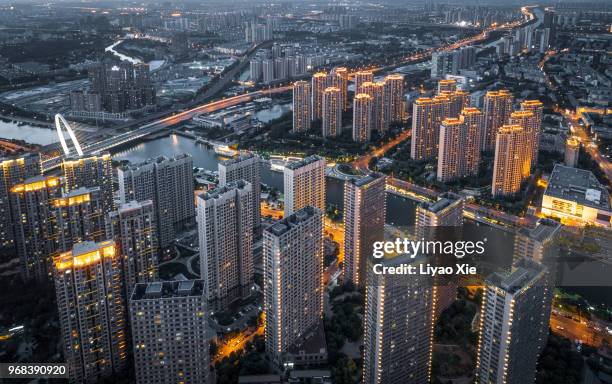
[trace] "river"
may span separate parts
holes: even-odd
[[[39,127],[35,127],[27,124],[21,125],[13,121],[8,122],[6,121],[0,120],[0,138],[23,140],[31,144],[47,145],[59,141],[56,131],[54,129]]]

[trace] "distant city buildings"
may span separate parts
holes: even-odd
[[[210,362],[209,349],[210,338],[207,329],[206,317],[210,315],[207,307],[205,293],[205,284],[203,280],[187,280],[176,282],[154,282],[137,284],[129,301],[131,331],[133,344],[134,366],[136,373],[136,384],[178,382],[201,384],[209,383],[209,366]]]
[[[265,24],[254,22],[248,22],[244,24],[245,38],[246,42],[251,43],[259,43],[264,41],[273,40],[273,26],[271,21],[267,20]]]
[[[71,381],[77,383],[96,383],[104,378],[120,372],[125,368],[128,356],[128,351],[126,327],[127,315],[124,301],[120,254],[112,241],[98,242],[85,242],[76,244],[73,249],[56,257],[53,262],[53,273],[64,353],[64,358],[68,366],[68,373]]]
[[[266,316],[265,331],[266,350],[275,364],[282,365],[285,355],[294,344],[302,342],[307,334],[317,328],[322,320],[324,287],[323,282],[323,212],[313,206],[308,206],[289,214],[264,231],[263,251],[264,269],[264,299]]]
[[[468,46],[449,52],[435,52],[432,54],[431,67],[431,78],[442,79],[447,75],[457,75],[461,69],[470,69],[475,65],[476,59],[476,48],[472,46]]]
[[[226,309],[233,301],[249,296],[253,281],[253,206],[252,202],[255,197],[252,185],[243,180],[229,182],[225,185],[198,197],[197,217],[199,237],[200,261],[200,270],[205,282],[205,294],[213,310],[218,311]]]
[[[78,91],[72,92],[70,96],[71,104],[71,109],[77,116],[86,117],[95,117],[102,111],[114,114],[121,114],[133,111],[139,111],[154,105],[156,100],[156,92],[151,83],[148,64],[142,63],[133,64],[128,61],[115,62],[110,60],[93,65],[88,71],[91,84],[89,92]]]
[[[383,174],[373,173],[357,179],[352,179],[344,183],[344,246],[343,281],[351,281],[357,286],[365,284],[368,267],[368,260],[372,257],[374,242],[383,240],[386,211],[386,197],[385,184],[386,178]]]

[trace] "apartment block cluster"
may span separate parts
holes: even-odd
[[[258,56],[250,61],[250,79],[254,82],[262,82],[268,84],[277,81],[283,81],[302,76],[306,74],[308,69],[321,65],[316,61],[316,57],[308,56],[300,52],[300,48],[293,45],[288,45],[274,44],[270,50],[264,50],[258,53]]]
[[[469,69],[473,67],[476,61],[476,47],[470,46],[464,47],[457,50],[450,51],[436,52],[432,54],[431,69],[431,78],[437,79],[441,79],[448,75],[458,75],[461,69]]]
[[[293,133],[299,133],[309,131],[314,121],[321,122],[323,138],[333,138],[338,136],[343,132],[342,112],[348,110],[350,105],[348,86],[350,75],[346,67],[336,67],[330,73],[318,72],[313,75],[310,83],[306,81],[295,82],[293,88]],[[352,137],[355,142],[365,143],[369,142],[373,131],[383,134],[387,131],[389,124],[403,121],[404,115],[403,110],[404,80],[402,75],[394,74],[386,76],[383,81],[375,82],[372,71],[360,71],[352,74],[355,87],[355,95],[353,99],[353,116]]]
[[[536,100],[523,101],[519,110],[513,110],[513,96],[507,90],[489,91],[484,97],[484,106],[482,110],[470,106],[470,93],[457,89],[456,80],[440,80],[438,84],[437,94],[430,98],[418,98],[413,105],[411,156],[413,160],[430,160],[437,159],[437,180],[444,182],[450,182],[464,177],[477,175],[481,161],[481,151],[494,151],[494,168],[492,186],[492,197],[512,196],[519,192],[522,182],[531,175],[531,171],[537,162],[543,110],[543,104]]]
[[[111,117],[119,118],[124,117],[134,112],[142,111],[155,105],[156,97],[156,91],[151,82],[148,65],[144,63],[133,64],[127,61],[116,62],[112,61],[105,61],[92,66],[88,71],[91,86],[88,91],[78,90],[70,92],[70,103],[71,115],[84,118]]]
[[[260,43],[266,41],[273,40],[273,35],[274,21],[272,18],[268,18],[264,23],[252,22],[248,22],[244,23],[245,39],[247,43]]]

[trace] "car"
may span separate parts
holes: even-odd
[[[556,326],[555,328],[558,330],[564,330],[565,328],[561,326]]]

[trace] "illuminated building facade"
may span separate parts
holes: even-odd
[[[13,229],[14,215],[11,205],[11,189],[17,184],[23,183],[26,179],[42,175],[39,155],[29,154],[14,159],[0,158],[0,250],[5,250],[4,253],[8,254],[15,246],[15,242]]]
[[[293,162],[286,166],[284,170],[284,215],[288,216],[297,211],[307,206],[312,206],[324,211],[325,209],[325,172],[326,164],[325,160],[321,157],[313,155],[299,161]]]
[[[157,235],[154,204],[150,199],[141,202],[133,201],[120,205],[117,210],[108,215],[106,232],[109,239],[115,239],[116,247],[122,258],[122,264],[125,292],[125,299],[129,298],[136,283],[143,283],[153,281],[158,278],[159,250]]]
[[[336,137],[340,135],[342,130],[342,95],[340,89],[335,87],[328,87],[323,91],[322,126],[322,135],[324,138],[331,137]]]
[[[446,92],[450,93],[454,93],[457,89],[457,84],[456,80],[452,79],[445,79],[447,80],[442,80],[438,81],[437,88],[437,94],[440,94]]]
[[[484,97],[484,102],[485,128],[483,132],[483,150],[494,150],[495,148],[496,136],[500,128],[508,123],[508,120],[512,111],[513,96],[508,90],[500,90],[498,91],[488,91]]]
[[[54,223],[51,219],[53,210],[52,203],[56,198],[60,197],[61,191],[60,179],[56,177],[37,176],[25,180],[23,183],[14,185],[10,190],[14,224],[15,241],[17,252],[21,262],[22,277],[26,279],[46,280],[50,271],[50,257],[56,248],[55,240],[56,230]]]
[[[491,196],[496,197],[512,196],[517,194],[520,190],[521,185],[529,171],[531,164],[531,146],[529,140],[531,136],[529,132],[525,131],[520,125],[505,125],[498,129],[495,149],[494,166]]]
[[[52,201],[52,212],[56,234],[52,234],[57,241],[56,248],[58,252],[65,252],[71,250],[75,244],[84,241],[101,241],[106,239],[105,227],[104,202],[100,188],[90,188],[83,187],[73,190]]]
[[[411,152],[411,158],[415,160],[423,160],[435,157],[438,153],[438,146],[440,125],[445,118],[449,117],[449,98],[446,96],[436,96],[432,98],[420,98],[416,100],[413,106],[412,125]]]
[[[372,257],[374,241],[384,241],[384,230],[386,206],[385,175],[377,173],[372,173],[357,179],[352,179],[344,182],[344,248],[343,281],[351,281],[356,285],[361,285],[365,281],[368,259]]]
[[[340,101],[341,110],[345,111],[349,108],[348,91],[348,82],[349,76],[347,67],[335,67],[331,72],[328,79],[328,86],[334,87],[340,90],[340,95],[341,103]]]
[[[354,76],[355,90],[355,94],[362,93],[366,93],[361,90],[361,86],[365,83],[370,82],[370,83],[374,81],[373,72],[368,70],[364,71],[360,71],[356,72]]]
[[[404,106],[403,102],[404,98],[404,77],[400,74],[392,74],[385,77],[384,81],[385,87],[384,97],[385,109],[385,121],[389,123],[403,122],[404,112]]]
[[[432,298],[433,288],[431,276],[424,274],[417,274],[407,279],[405,275],[385,274],[374,274],[371,268],[368,273],[365,296],[363,384],[426,384],[430,382],[433,347],[434,324],[432,317],[434,302]],[[376,261],[386,267],[396,267],[402,264],[410,264],[418,267],[418,263],[424,261],[419,257],[412,259],[407,254]]]
[[[161,383],[183,383],[204,384],[208,383],[210,358],[209,353],[209,344],[210,338],[207,331],[207,319],[208,314],[205,293],[205,282],[200,280],[154,282],[137,284],[129,301],[131,330],[133,342],[134,365],[137,384]]]
[[[200,261],[201,276],[205,277],[207,298],[213,310],[224,310],[235,300],[249,296],[253,281],[253,220],[252,201],[255,197],[251,183],[240,180],[225,185],[198,197],[197,217],[199,237]]]
[[[309,206],[287,216],[264,231],[263,252],[264,272],[265,334],[266,350],[272,361],[279,365],[283,364],[283,356],[295,344],[299,342],[322,321],[324,288],[323,281],[323,215],[322,210]]]
[[[538,356],[541,346],[541,329],[540,324],[549,320],[543,318],[545,313],[542,309],[542,303],[545,299],[547,290],[546,277],[546,268],[539,264],[527,260],[523,260],[508,273],[491,275],[486,281],[480,312],[480,326],[476,368],[476,383],[481,384],[501,383],[520,384],[534,382]]]
[[[383,135],[388,129],[388,122],[386,121],[385,106],[385,101],[384,97],[385,93],[385,82],[363,82],[358,93],[365,93],[372,97],[372,116],[371,121],[372,130],[376,130]]]
[[[90,188],[99,187],[103,203],[104,213],[106,214],[114,210],[114,201],[113,174],[112,159],[110,154],[106,153],[99,156],[94,156],[69,159],[63,161],[62,166],[65,182],[65,187],[68,192],[83,187]]]
[[[361,143],[365,143],[370,141],[372,126],[372,97],[366,94],[362,93],[357,95],[354,97],[353,116],[353,132],[352,130],[353,141]]]
[[[537,164],[540,142],[542,130],[542,121],[544,106],[542,102],[538,100],[526,100],[521,103],[521,109],[524,111],[529,111],[533,113],[534,119],[533,127],[534,127],[532,143],[532,168]]]
[[[580,146],[580,141],[575,137],[569,137],[566,141],[564,157],[564,164],[569,167],[577,167],[579,158]]]
[[[448,118],[443,120],[440,126],[438,153],[437,180],[444,182],[449,182],[464,177],[477,175],[480,163],[480,140],[483,127],[483,114],[476,108],[465,108],[459,118]]]
[[[542,200],[541,213],[548,217],[560,219],[566,225],[592,225],[606,227],[611,227],[612,210],[610,203],[610,196],[606,187],[599,182],[592,172],[585,170],[565,166],[560,164],[556,164],[549,178]]]
[[[124,305],[120,256],[112,241],[98,242],[84,242],[76,244],[72,250],[56,257],[53,262],[53,273],[55,285],[60,326],[64,348],[64,356],[71,382],[80,383],[95,383],[124,369],[127,361],[126,312]]]
[[[311,116],[312,111],[310,85],[307,81],[296,81],[293,86],[293,132],[296,133],[306,132],[310,129],[312,117]]]
[[[323,94],[327,86],[327,73],[323,72],[318,72],[313,74],[311,82],[312,83],[311,90],[312,94],[312,99],[311,103],[312,109],[311,118],[314,120],[321,120],[323,117]]]
[[[530,168],[525,170],[526,173],[522,176],[527,177],[531,174],[531,170],[535,165],[534,160],[535,154],[533,151],[538,151],[538,145],[534,144],[537,139],[539,142],[539,129],[536,117],[532,111],[526,110],[521,110],[512,112],[509,119],[509,125],[519,125],[528,133],[529,137],[530,151],[529,151],[531,159],[530,162]]]

